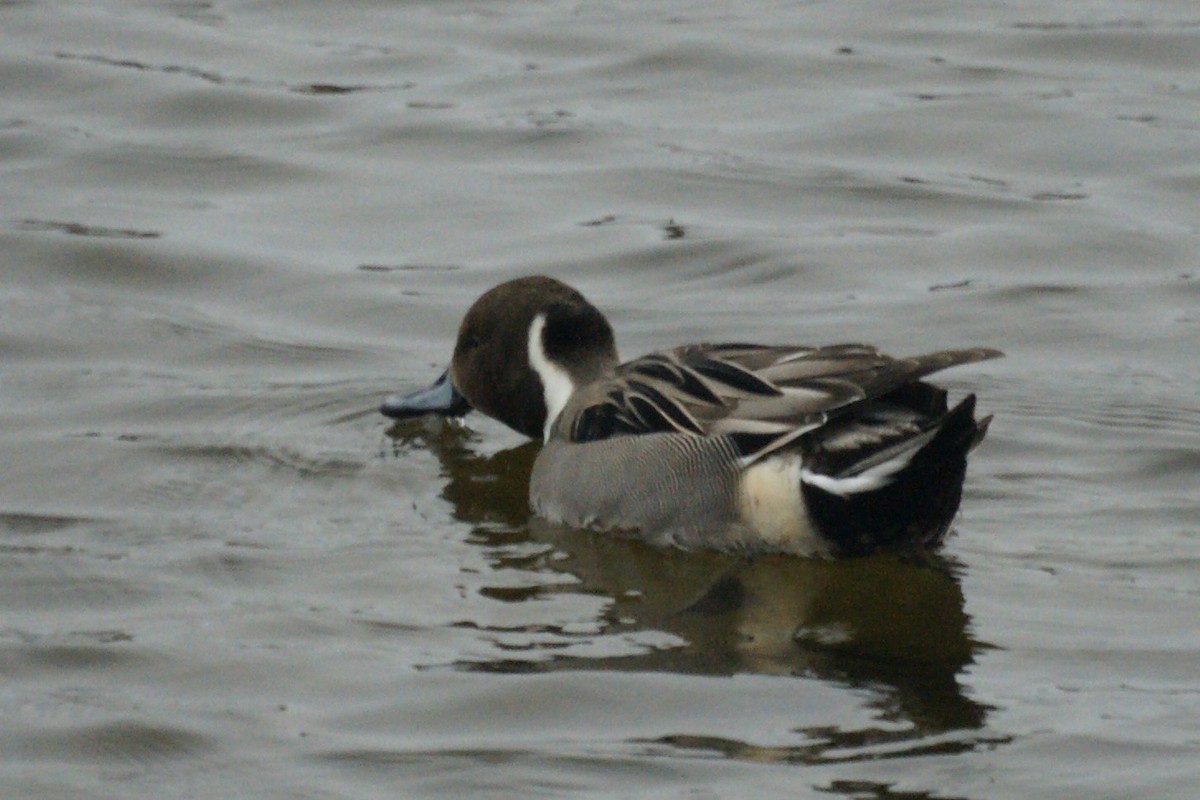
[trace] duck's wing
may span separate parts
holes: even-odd
[[[944,368],[999,357],[1000,352],[983,348],[945,351],[907,358],[892,358],[867,345],[848,344],[819,347],[711,344],[687,346],[644,356],[621,366],[610,378],[592,386],[571,405],[568,434],[575,442],[593,441],[621,435],[672,432],[694,435],[729,435],[742,455],[757,457],[774,450],[842,414],[849,413],[857,403],[888,393]]]

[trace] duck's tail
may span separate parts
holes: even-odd
[[[809,516],[835,556],[861,555],[883,549],[915,550],[936,548],[942,542],[959,507],[968,452],[982,440],[992,417],[975,420],[975,395],[970,395],[924,431],[874,453],[871,458],[831,475],[806,469],[801,472],[801,488]]]

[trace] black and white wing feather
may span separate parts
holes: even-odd
[[[588,395],[575,403],[569,425],[569,438],[579,443],[617,436],[667,432],[701,436],[729,435],[743,457],[757,459],[850,412],[864,401],[887,394],[947,367],[993,358],[1000,353],[986,349],[956,350],[898,359],[878,352],[873,346],[850,344],[816,347],[714,344],[687,346],[648,355],[621,365],[612,377],[589,389]]]

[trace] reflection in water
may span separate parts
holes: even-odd
[[[837,780],[830,783],[829,787],[817,787],[818,790],[832,795],[838,795],[857,800],[931,800],[935,797],[939,800],[963,800],[959,795],[950,796],[939,792],[933,794],[923,791],[911,792],[894,790],[891,785],[870,781],[857,781]]]
[[[565,594],[597,596],[607,601],[594,626],[533,624],[499,629],[468,622],[505,643],[494,660],[459,662],[458,668],[492,672],[525,672],[561,669],[606,669],[720,675],[743,673],[800,676],[864,690],[879,725],[853,731],[830,728],[797,730],[806,743],[796,747],[763,747],[715,737],[669,736],[649,745],[714,753],[741,759],[819,763],[955,752],[996,744],[999,740],[970,734],[982,730],[989,708],[965,696],[957,677],[984,645],[971,639],[956,563],[937,555],[918,560],[885,555],[836,562],[774,555],[749,559],[736,555],[655,548],[633,540],[553,525],[530,515],[527,502],[528,477],[539,446],[534,442],[488,456],[474,452],[469,431],[457,424],[427,421],[396,424],[390,432],[398,451],[412,447],[436,454],[448,480],[444,493],[458,520],[468,523],[498,572],[566,576],[572,579],[486,586],[479,593],[501,602],[518,603]],[[579,638],[623,637],[640,645],[621,648],[620,654],[563,654]],[[647,633],[666,634],[652,646],[645,646]]]

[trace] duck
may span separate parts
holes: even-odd
[[[992,416],[976,418],[974,393],[949,407],[947,391],[924,380],[935,372],[1004,355],[984,346],[896,358],[863,343],[810,346],[731,342],[682,345],[621,362],[609,320],[577,290],[550,276],[534,275],[503,282],[478,297],[461,322],[448,369],[427,389],[385,397],[379,411],[395,421],[433,414],[459,418],[475,410],[541,442],[528,483],[531,512],[550,523],[638,538],[653,545],[751,554],[777,553],[824,558],[856,557],[878,552],[928,552],[940,548],[960,507],[968,454],[985,438]]]

